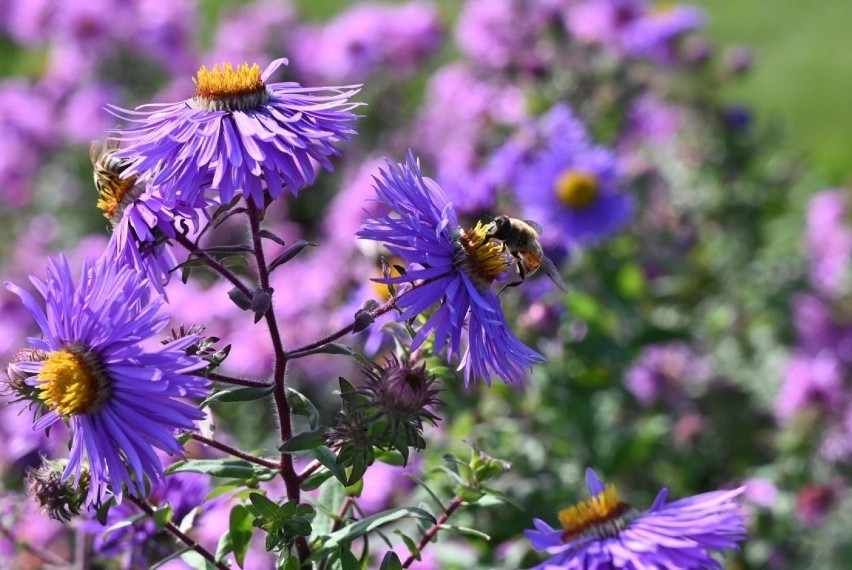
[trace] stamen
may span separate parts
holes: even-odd
[[[39,398],[50,408],[65,417],[94,412],[105,402],[111,392],[111,384],[96,356],[82,347],[68,344],[64,349],[53,352],[44,362],[38,376],[40,393]]]
[[[502,243],[491,238],[486,238],[488,226],[478,221],[474,229],[469,230],[457,229],[454,238],[456,249],[455,261],[457,266],[463,269],[479,289],[487,289],[495,279],[511,266]]]
[[[636,511],[628,504],[620,501],[616,488],[612,485],[607,485],[604,491],[587,500],[559,512],[559,519],[564,530],[562,538],[565,543],[570,541],[591,536],[598,538],[611,538],[616,536],[628,526],[636,517]]]
[[[576,209],[582,209],[587,207],[595,201],[598,193],[598,182],[596,177],[592,174],[580,170],[568,169],[559,175],[554,185],[554,191],[558,199],[571,208]]]
[[[193,81],[197,87],[193,101],[196,107],[211,111],[244,111],[257,108],[266,103],[269,97],[266,86],[261,77],[260,67],[256,64],[250,66],[246,63],[239,65],[235,68],[229,63],[224,63],[220,68],[217,64],[211,71],[202,65]]]

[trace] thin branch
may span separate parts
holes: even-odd
[[[220,275],[228,280],[248,298],[252,298],[252,292],[239,278],[239,277],[220,262],[208,254],[196,244],[183,234],[178,233],[175,240],[186,249],[191,254],[204,261],[207,266]]]
[[[353,331],[355,324],[354,319],[353,322],[339,330],[323,338],[309,344],[293,350],[288,353],[288,357],[296,357],[301,353],[321,347],[334,341],[348,334]],[[374,319],[394,309],[400,296],[390,298],[385,304],[378,307],[369,314]],[[406,293],[414,289],[414,287],[406,291]]]
[[[194,432],[190,433],[192,439],[210,447],[217,449],[233,456],[261,466],[266,468],[278,470],[280,467],[278,463],[251,455],[213,439],[204,436]]]
[[[218,561],[215,556],[182,531],[172,522],[167,522],[164,526],[164,528],[187,546],[191,548],[208,561],[220,570],[229,570],[228,566]],[[154,518],[154,509],[145,501],[137,497],[127,494],[128,499],[136,505],[149,516]]]
[[[338,530],[339,530],[348,511],[354,503],[354,499],[351,495],[347,495],[341,505],[330,532],[333,533]],[[325,570],[329,559],[327,558],[321,562],[319,566],[319,570]]]
[[[439,531],[441,526],[445,524],[450,517],[463,503],[463,499],[456,495],[445,512],[437,519],[436,523],[429,528],[420,542],[417,548],[419,554],[435,537]],[[402,566],[404,569],[410,567],[416,559],[414,554],[410,554]]]

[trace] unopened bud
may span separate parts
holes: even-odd
[[[27,362],[40,362],[46,360],[49,356],[47,352],[33,348],[24,348],[15,353],[7,366],[6,371],[5,378],[0,379],[2,386],[0,389],[0,394],[7,394],[16,396],[16,401],[27,400],[35,402],[40,402],[37,396],[38,390],[34,387],[27,384],[27,380],[37,374],[25,371],[20,365]]]
[[[354,319],[353,332],[360,332],[368,328],[374,321],[374,318],[371,313],[379,307],[379,303],[372,299],[371,299],[362,304],[362,305],[354,315]]]
[[[62,482],[63,469],[58,463],[45,462],[40,468],[29,471],[27,481],[29,493],[35,498],[41,508],[50,518],[62,522],[68,522],[72,517],[79,514],[87,493],[89,484],[89,471],[84,469],[80,476],[79,485],[75,487],[71,481]]]

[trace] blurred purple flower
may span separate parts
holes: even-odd
[[[650,59],[659,64],[671,64],[676,62],[676,41],[688,32],[695,31],[703,28],[705,24],[705,16],[704,11],[697,7],[689,5],[669,4],[662,3],[653,6],[642,16],[632,21],[624,31],[623,42],[625,48],[631,55]]]
[[[840,293],[848,283],[849,279],[850,260],[852,260],[852,227],[846,223],[848,212],[847,198],[845,190],[824,190],[813,197],[808,204],[805,238],[806,249],[810,259],[810,277],[812,285],[819,291],[828,295],[834,295]]]
[[[649,406],[662,399],[673,405],[683,402],[690,390],[702,385],[709,381],[711,370],[708,362],[687,344],[680,342],[671,342],[665,344],[649,345],[644,348],[637,360],[625,374],[625,386],[643,406]]]
[[[557,106],[541,119],[541,124],[548,128],[555,124],[564,124],[564,129],[554,129],[545,146],[535,152],[517,174],[514,190],[526,218],[537,221],[545,230],[541,243],[555,246],[568,247],[596,242],[620,230],[628,221],[632,213],[632,199],[620,190],[616,155],[608,149],[592,145],[584,136],[580,138],[576,121],[566,106]]]
[[[389,162],[376,183],[378,198],[391,212],[376,216],[366,222],[357,237],[384,243],[390,252],[406,261],[409,267],[406,275],[377,282],[418,285],[400,295],[398,306],[403,309],[397,320],[410,320],[434,306],[438,307],[420,328],[410,347],[415,351],[434,331],[436,352],[447,348],[447,359],[453,359],[461,354],[463,336],[467,341],[467,350],[461,358],[459,369],[464,368],[466,385],[481,379],[489,384],[493,374],[509,382],[522,381],[531,365],[542,361],[543,357],[523,344],[510,330],[498,298],[490,286],[494,279],[508,269],[509,265],[500,247],[484,239],[486,225],[467,230],[460,228],[455,210],[438,185],[430,179],[422,177],[417,159],[410,152],[405,165],[394,165]]]
[[[416,457],[408,466],[393,466],[378,461],[372,464],[364,475],[364,484],[360,495],[357,499],[357,504],[367,516],[395,506],[395,499],[401,499],[415,487],[415,483],[405,476],[407,474],[418,475],[420,471],[419,462]]]
[[[68,421],[71,427],[72,445],[64,480],[73,476],[77,485],[86,462],[90,476],[88,505],[104,497],[108,489],[120,499],[124,485],[135,494],[144,495],[147,476],[154,484],[163,478],[163,468],[153,448],[180,454],[181,446],[171,433],[178,429],[193,429],[194,421],[204,418],[204,412],[173,398],[206,395],[206,379],[188,374],[206,365],[200,358],[186,355],[185,349],[196,340],[192,336],[147,351],[138,344],[163,330],[168,318],[157,314],[163,301],[153,296],[145,278],[129,268],[120,268],[104,259],[84,264],[83,276],[75,287],[67,258],[49,261],[46,281],[31,279],[46,303],[45,308],[28,292],[8,282],[5,287],[19,296],[40,327],[44,338],[29,338],[32,346],[50,353],[46,361],[19,363],[21,370],[34,374],[31,384],[39,389],[45,412],[34,423],[34,430],[45,429],[60,421]]]
[[[128,568],[145,568],[173,553],[174,549],[171,535],[161,529],[151,517],[145,516],[137,506],[128,501],[110,508],[104,525],[94,519],[94,515],[80,524],[81,531],[95,535],[93,548],[100,556],[111,558],[118,557],[125,552],[129,553]],[[192,525],[199,524],[214,505],[204,501],[210,490],[210,476],[194,473],[179,473],[168,476],[153,489],[146,502],[156,509],[170,505],[172,509],[172,521],[179,526],[186,517],[198,509]],[[163,543],[159,544],[159,539],[166,539]]]
[[[228,8],[218,24],[211,51],[206,58],[209,61],[258,61],[267,59],[268,55],[281,49],[282,40],[295,23],[296,12],[289,0],[256,0],[248,4]]]
[[[524,531],[535,549],[546,551],[551,557],[534,570],[576,570],[622,568],[676,568],[684,570],[721,569],[723,565],[712,556],[727,549],[736,549],[738,542],[745,538],[745,516],[735,499],[743,493],[744,488],[705,493],[667,504],[668,488],[660,491],[649,510],[641,512],[621,501],[614,486],[604,484],[589,468],[586,473],[587,485],[592,498],[558,513],[562,528],[554,529],[540,519],[533,519],[536,529]]]
[[[770,479],[756,477],[746,480],[744,485],[745,489],[743,496],[744,499],[760,507],[767,508],[772,508],[776,506],[779,495],[779,491],[776,485]]]
[[[565,12],[565,26],[571,35],[583,42],[596,44],[612,50],[620,50],[623,35],[628,26],[645,12],[646,6],[645,0],[584,0],[579,2],[572,3]]]
[[[265,191],[273,198],[279,198],[286,191],[293,195],[313,182],[319,167],[334,170],[328,157],[340,154],[335,145],[350,138],[355,132],[349,123],[357,117],[349,112],[359,104],[347,101],[359,88],[304,88],[296,83],[265,83],[268,78],[287,60],[278,58],[261,73],[259,66],[245,64],[234,68],[229,64],[209,70],[203,66],[198,72],[196,95],[191,99],[176,103],[155,105],[153,111],[133,111],[111,106],[116,116],[136,125],[112,131],[127,145],[115,154],[116,158],[128,161],[124,176],[150,174],[151,184],[158,187],[165,199],[193,203],[206,184],[216,191],[222,203],[228,203],[236,195],[241,194],[259,206],[263,207]]]
[[[455,32],[456,40],[463,54],[469,58],[474,65],[500,70],[514,66],[533,71],[542,69],[553,56],[553,50],[545,45],[543,39],[547,37],[545,32],[553,13],[548,4],[539,0],[470,0],[465,5],[458,19]]]
[[[383,72],[390,74],[396,80],[415,71],[420,63],[439,48],[441,35],[439,12],[431,2],[410,2],[401,4],[362,2],[354,5],[320,28],[306,27],[298,31],[292,43],[296,61],[303,62],[298,68],[301,75],[312,81],[366,81],[373,74]]]
[[[122,39],[128,43],[129,47],[158,62],[174,74],[182,74],[190,72],[197,64],[197,55],[195,51],[197,23],[199,19],[197,11],[198,3],[193,0],[172,0],[165,2],[158,0],[133,0],[133,16],[129,22],[133,36]]]
[[[776,401],[776,412],[781,419],[788,419],[807,406],[815,405],[821,410],[838,414],[843,412],[848,401],[846,396],[847,390],[844,380],[846,369],[830,351],[822,351],[815,356],[799,353],[793,355],[788,363],[783,384]]]
[[[456,209],[463,213],[481,213],[492,206],[496,197],[496,188],[503,180],[505,172],[500,170],[502,160],[494,160],[489,165],[489,149],[486,142],[493,137],[494,126],[519,126],[526,116],[524,93],[516,86],[480,77],[469,67],[462,64],[452,64],[437,71],[429,81],[424,105],[420,110],[413,136],[419,152],[436,165],[437,179]]]

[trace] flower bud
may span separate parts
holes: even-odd
[[[27,480],[28,491],[36,500],[41,508],[50,518],[62,522],[69,522],[72,516],[78,515],[88,493],[89,481],[89,474],[86,469],[81,474],[79,484],[75,486],[70,479],[62,483],[63,467],[57,463],[49,462],[44,462],[40,468],[29,470]]]

